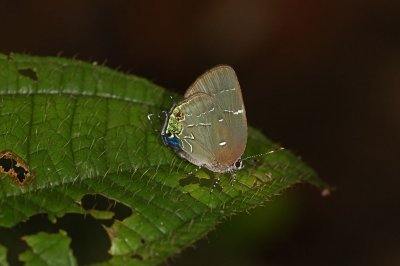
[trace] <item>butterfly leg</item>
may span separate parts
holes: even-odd
[[[234,172],[229,173],[232,175],[230,175],[231,179],[230,177],[230,182],[231,186],[235,186],[234,185],[237,181],[236,177],[236,173]]]
[[[210,190],[210,194],[213,193],[214,189],[219,185],[221,178],[219,174],[218,174],[216,179],[215,180],[215,181],[211,187]]]

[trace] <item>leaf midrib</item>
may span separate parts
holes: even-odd
[[[17,92],[10,93],[6,92],[0,92],[0,96],[54,96],[54,95],[62,97],[72,96],[79,97],[84,97],[95,98],[106,99],[110,100],[121,101],[129,103],[142,105],[146,106],[151,107],[161,108],[161,106],[149,102],[139,101],[140,100],[125,97],[118,96],[114,94],[96,93],[98,94],[92,93],[84,93],[76,91],[67,91],[63,90],[62,92],[58,91],[38,91],[30,91],[25,93]]]

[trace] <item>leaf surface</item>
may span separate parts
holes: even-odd
[[[13,54],[9,56],[0,55],[0,151],[10,150],[24,162],[33,176],[22,184],[9,175],[0,174],[0,227],[10,228],[40,213],[46,213],[51,221],[56,222],[58,218],[70,213],[89,214],[98,219],[111,219],[114,215],[111,211],[88,210],[82,207],[82,198],[86,195],[99,195],[127,206],[133,212],[123,220],[113,219],[113,224],[104,226],[111,242],[109,252],[113,257],[103,265],[131,264],[136,265],[156,265],[204,236],[226,217],[261,205],[293,184],[305,181],[321,187],[325,185],[310,168],[290,152],[286,150],[245,162],[245,168],[237,172],[235,183],[229,174],[223,175],[218,186],[210,194],[210,189],[218,176],[206,170],[197,171],[195,176],[186,174],[196,169],[193,165],[176,156],[172,150],[163,146],[159,136],[147,119],[148,114],[169,110],[172,104],[169,96],[177,96],[142,78],[120,73],[101,66],[60,58],[44,58]],[[248,143],[244,157],[266,152],[278,146],[250,127]],[[31,239],[50,237],[40,234]],[[31,253],[24,253],[24,259]]]
[[[4,246],[0,245],[0,266],[7,266],[9,265],[7,261],[7,250]]]
[[[50,234],[41,232],[37,234],[24,237],[24,239],[27,243],[31,249],[26,251],[20,255],[20,260],[26,263],[24,265],[31,266],[53,265],[64,266],[73,266],[77,265],[76,259],[69,248],[70,242],[71,242],[65,232],[61,231],[57,234]]]

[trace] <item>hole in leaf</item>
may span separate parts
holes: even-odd
[[[111,243],[109,238],[102,224],[97,220],[89,215],[85,216],[78,214],[67,214],[57,222],[57,226],[66,231],[71,239],[71,247],[79,265],[86,265],[95,263],[104,262],[112,257],[108,253]]]
[[[28,78],[34,81],[38,81],[38,77],[35,71],[31,68],[26,68],[22,69],[18,69],[18,73],[23,76]]]
[[[11,151],[5,150],[7,151],[4,151],[0,152],[0,173],[2,173],[7,175],[13,178],[19,185],[23,185],[33,177],[32,173],[31,173],[27,164],[17,155]]]
[[[132,215],[132,209],[129,207],[115,200],[110,199],[99,194],[88,194],[84,196],[83,197],[81,201],[82,202],[82,206],[85,210],[89,210],[110,211],[114,213],[113,219],[122,220]]]

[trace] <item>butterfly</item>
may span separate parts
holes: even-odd
[[[207,71],[199,77],[196,80],[187,90],[182,101],[173,105],[169,112],[165,112],[166,118],[161,133],[162,139],[165,145],[173,149],[179,156],[200,167],[204,167],[214,172],[223,173],[236,171],[243,168],[243,163],[241,157],[246,147],[248,134],[246,113],[240,86],[234,70],[229,65],[219,65]]]

